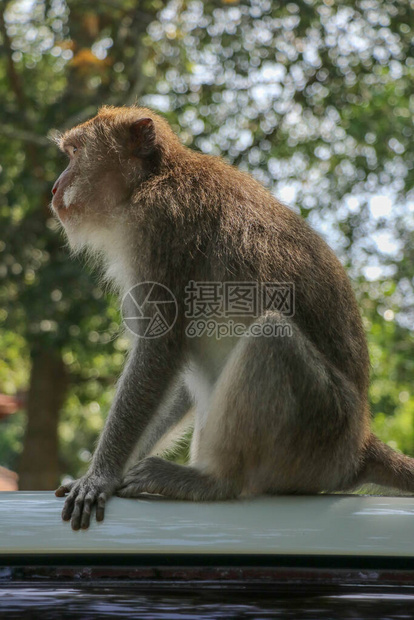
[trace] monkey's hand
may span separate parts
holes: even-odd
[[[62,519],[66,521],[71,521],[71,526],[73,530],[86,529],[89,527],[91,515],[92,507],[96,505],[96,520],[101,522],[104,518],[104,514],[106,501],[114,492],[120,481],[116,478],[90,473],[77,480],[73,481],[61,486],[55,491],[55,495],[59,497],[67,496],[62,512]]]

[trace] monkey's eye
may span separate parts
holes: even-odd
[[[73,145],[68,145],[66,148],[67,152],[71,158],[74,154],[78,151],[78,147],[77,147]]]

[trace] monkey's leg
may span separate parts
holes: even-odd
[[[143,493],[159,494],[173,499],[197,501],[209,501],[235,498],[240,494],[241,488],[237,480],[229,480],[218,478],[195,467],[185,466],[156,457],[150,457],[141,461],[127,473],[116,493],[119,497],[137,497]]]
[[[146,459],[129,471],[118,489],[118,496],[134,497],[144,492],[161,494],[172,498],[192,500],[212,500],[236,497],[242,493],[250,495],[272,492],[287,493],[311,493],[339,488],[354,476],[358,460],[358,437],[363,438],[364,427],[363,410],[355,389],[335,368],[331,367],[297,326],[278,315],[271,315],[258,322],[258,327],[284,325],[291,325],[291,336],[247,336],[242,338],[233,351],[215,388],[205,427],[201,430],[197,457],[193,467],[185,467],[158,459]]]
[[[368,433],[368,425],[364,398],[360,396],[356,388],[313,344],[297,324],[277,313],[271,313],[258,320],[251,329],[254,334],[243,337],[232,352],[216,387],[205,426],[201,431],[198,460],[210,472],[218,478],[242,480],[243,495],[255,495],[265,493],[312,493],[337,490],[353,477],[358,466],[360,451]]]

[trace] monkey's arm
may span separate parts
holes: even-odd
[[[141,339],[135,344],[118,385],[116,395],[102,433],[89,470],[85,476],[57,489],[56,495],[61,496],[68,494],[62,513],[63,520],[71,520],[72,529],[86,528],[89,526],[92,506],[96,504],[96,517],[99,521],[104,519],[105,502],[119,484],[128,458],[141,435],[149,423],[172,382],[177,369],[180,365],[181,356],[179,343],[171,330],[166,336],[151,340]]]
[[[187,388],[182,379],[180,378],[178,385],[174,386],[172,393],[167,395],[166,402],[162,404],[139,439],[135,448],[129,459],[125,468],[125,472],[139,461],[153,453],[155,448],[157,454],[162,453],[174,440],[174,438],[168,441],[171,431],[179,426],[180,428],[175,435],[177,439],[182,436],[186,429],[190,427],[194,416],[191,410],[193,403]]]

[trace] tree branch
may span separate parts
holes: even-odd
[[[0,134],[12,139],[20,140],[24,142],[28,142],[42,147],[50,145],[50,140],[47,138],[28,131],[19,129],[5,125],[0,125]]]

